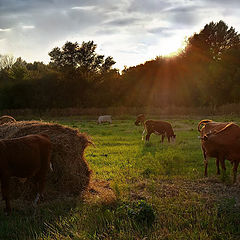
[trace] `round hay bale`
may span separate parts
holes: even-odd
[[[17,121],[12,117],[7,115],[3,115],[5,116],[0,117],[0,125],[7,123],[12,123]]]
[[[48,176],[47,178],[45,192],[44,196],[48,199],[64,196],[75,195],[79,195],[88,187],[90,179],[91,172],[84,157],[84,149],[91,143],[86,134],[81,133],[76,129],[67,127],[57,124],[35,121],[20,121],[9,124],[0,125],[0,139],[8,139],[25,136],[31,134],[44,133],[49,136],[53,145],[51,160],[53,167],[53,172],[49,170]],[[36,193],[36,189],[31,179],[28,180],[24,183],[20,183],[19,179],[12,178],[10,187],[12,198],[18,198],[31,199]]]

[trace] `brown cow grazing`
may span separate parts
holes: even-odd
[[[2,196],[6,203],[6,213],[9,214],[11,213],[11,209],[9,195],[9,186],[10,178],[14,176],[18,178],[33,178],[34,182],[36,183],[37,191],[36,190],[37,195],[34,202],[35,206],[42,195],[44,189],[47,172],[50,167],[50,160],[52,145],[48,135],[44,134],[34,134],[12,139],[8,139],[0,140],[0,175]]]
[[[162,135],[162,141],[163,143],[164,139],[166,135],[168,139],[168,142],[172,141],[174,142],[176,138],[176,136],[170,123],[164,121],[156,120],[146,120],[144,123],[145,118],[143,114],[139,114],[141,115],[138,115],[136,121],[135,120],[135,125],[140,125],[140,123],[144,124],[144,130],[142,134],[142,141],[145,133],[146,131],[147,133],[145,140],[148,141],[149,141],[150,135],[153,133],[158,135]]]
[[[202,145],[206,152],[206,155],[209,156],[217,157],[218,158],[224,172],[226,169],[224,159],[226,159],[230,161],[233,165],[233,183],[235,183],[236,182],[237,170],[239,164],[240,158],[240,127],[236,124],[232,123],[228,123],[226,126],[221,129],[207,134],[203,136],[202,141]]]
[[[200,139],[201,137],[202,141],[204,136],[218,131],[222,129],[228,125],[230,123],[228,122],[217,122],[207,119],[203,119],[205,120],[201,120],[198,125],[198,130],[200,133]],[[216,162],[217,172],[218,176],[220,173],[219,162],[219,158],[217,154],[212,154],[214,155],[209,156],[206,154],[206,150],[204,148],[202,143],[202,148],[204,159],[205,171],[204,175],[207,177],[208,159],[208,157],[211,157],[216,158]],[[201,142],[203,143],[203,141]]]

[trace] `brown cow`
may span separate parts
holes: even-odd
[[[49,138],[47,134],[36,134],[17,138],[0,140],[0,175],[2,196],[6,203],[6,210],[7,214],[11,214],[11,209],[9,195],[9,186],[10,178],[14,176],[18,178],[33,178],[36,184],[37,188],[37,195],[34,202],[35,206],[43,192],[45,184],[46,176],[47,172],[50,167],[50,161],[51,151],[52,145]]]
[[[149,141],[150,135],[153,133],[158,135],[162,135],[162,141],[163,143],[164,139],[166,135],[168,139],[168,142],[173,141],[175,141],[176,136],[170,123],[168,122],[157,120],[146,120],[145,122],[145,117],[143,114],[139,114],[141,115],[138,115],[136,121],[135,120],[135,125],[139,126],[140,124],[144,124],[144,130],[142,134],[142,141],[143,139],[144,133],[147,132],[147,134],[145,140],[148,141]]]
[[[217,172],[218,176],[220,174],[219,161],[219,157],[217,151],[215,154],[209,155],[206,154],[206,151],[203,145],[203,138],[204,136],[218,131],[222,129],[228,125],[230,123],[228,122],[217,122],[207,119],[203,119],[205,120],[201,120],[198,125],[198,130],[200,133],[200,137],[202,140],[202,148],[204,159],[205,171],[204,175],[207,177],[208,159],[208,157],[211,157],[216,158],[216,162]],[[223,171],[224,169],[225,171],[225,164],[221,164],[222,167],[224,167]]]
[[[220,130],[215,131],[207,134],[203,136],[202,141],[202,145],[206,152],[207,157],[208,156],[212,156],[216,157],[217,156],[222,166],[223,171],[225,171],[226,170],[224,160],[225,159],[229,160],[233,165],[233,180],[234,184],[236,182],[237,170],[239,164],[240,158],[240,127],[236,124],[232,123],[228,123],[227,125]]]

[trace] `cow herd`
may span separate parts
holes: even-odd
[[[6,204],[6,213],[11,214],[11,209],[9,197],[9,183],[11,177],[16,177],[22,179],[33,178],[36,185],[36,197],[33,204],[36,205],[44,190],[47,172],[51,167],[51,155],[52,143],[47,135],[39,133],[18,138],[0,140],[0,176],[2,197]],[[204,157],[205,175],[207,177],[208,158],[211,157],[216,158],[217,174],[220,174],[219,163],[224,173],[226,171],[225,160],[229,160],[233,166],[233,182],[236,183],[237,170],[240,159],[240,128],[236,123],[215,122],[211,120],[201,120],[198,125],[198,130],[200,133],[201,145]],[[144,114],[141,114],[136,117],[135,126],[143,125],[144,128],[142,136],[142,140],[146,132],[145,140],[148,141],[152,133],[160,135],[163,143],[165,137],[167,137],[169,143],[175,141],[176,137],[171,124],[169,122],[157,120],[146,120]],[[99,116],[97,123],[100,124],[104,122],[112,123],[112,119],[110,115]],[[3,116],[0,120],[0,124],[17,121],[15,119],[9,116]]]
[[[236,183],[237,171],[240,160],[240,127],[236,124],[232,122],[217,122],[210,120],[201,120],[198,125],[198,130],[200,133],[201,145],[203,153],[204,159],[204,163],[205,169],[204,174],[207,178],[208,159],[209,157],[216,158],[217,174],[220,174],[220,170],[219,165],[220,164],[224,175],[226,171],[225,160],[229,160],[233,166],[233,183]],[[170,123],[164,121],[154,120],[145,120],[144,114],[139,114],[135,122],[135,125],[139,126],[141,123],[144,127],[144,132],[143,130],[142,141],[145,132],[147,133],[145,140],[149,142],[150,135],[153,133],[162,136],[162,143],[166,135],[168,139],[168,142],[175,141],[176,136]]]
[[[216,158],[217,174],[220,174],[220,170],[219,165],[220,164],[224,175],[226,171],[225,160],[229,160],[233,166],[233,183],[236,183],[237,171],[240,159],[240,127],[236,124],[232,122],[215,122],[211,120],[201,120],[198,125],[198,130],[200,133],[201,145],[203,153],[204,159],[204,163],[205,169],[204,174],[207,178],[208,159],[209,157]],[[142,125],[144,128],[142,135],[142,141],[146,132],[145,141],[149,141],[151,134],[161,135],[163,142],[166,135],[168,142],[175,142],[176,136],[173,130],[172,126],[169,122],[157,120],[146,120],[144,114],[139,114],[136,119],[135,124],[137,126]],[[110,115],[106,115],[98,117],[98,123],[105,122],[113,123]]]

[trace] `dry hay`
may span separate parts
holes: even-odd
[[[7,123],[12,123],[17,121],[12,117],[7,115],[3,115],[5,116],[0,117],[0,125]]]
[[[116,196],[114,192],[110,186],[109,182],[102,180],[95,179],[91,179],[89,186],[89,188],[84,192],[83,197],[85,202],[93,204],[110,204],[115,202],[116,200]]]
[[[12,123],[0,125],[0,139],[9,139],[24,136],[30,134],[43,133],[48,134],[53,144],[53,148],[51,160],[54,170],[53,172],[49,171],[46,184],[45,193],[45,198],[49,199],[53,199],[57,197],[61,197],[75,195],[80,195],[88,187],[90,179],[91,172],[84,157],[84,150],[90,144],[88,137],[84,134],[80,133],[77,129],[66,127],[58,124],[54,124],[36,121],[20,121]],[[36,189],[31,179],[24,183],[20,183],[18,179],[12,179],[10,187],[12,198],[19,198],[31,199],[36,192]]]

